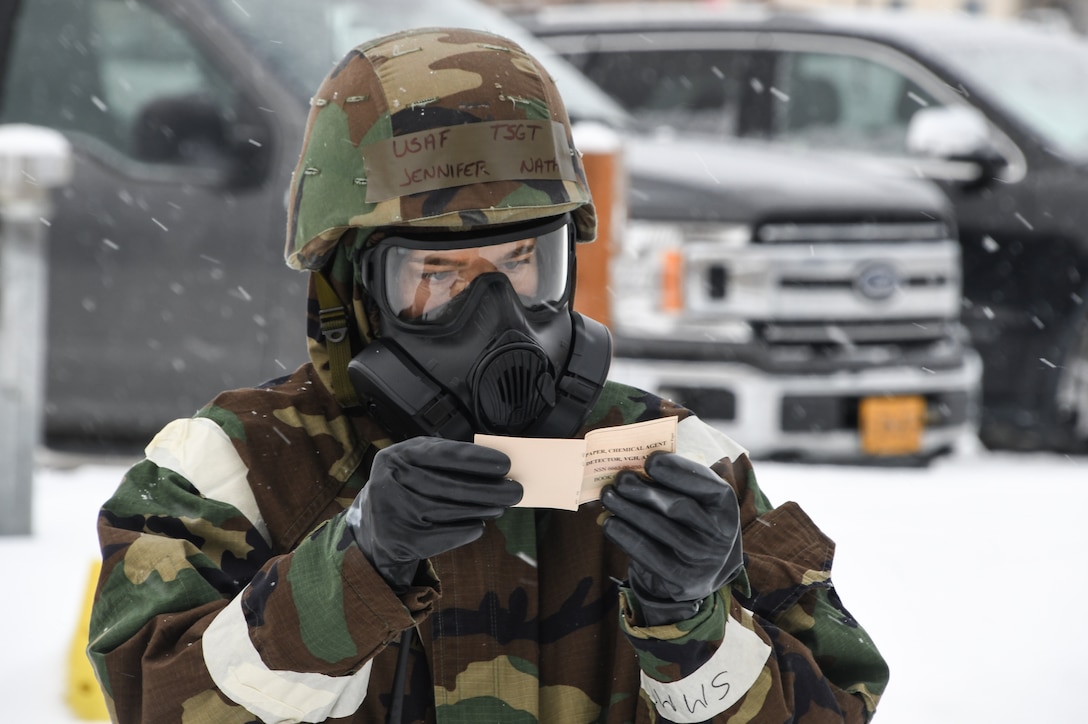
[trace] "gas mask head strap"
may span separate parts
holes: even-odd
[[[355,389],[348,376],[348,365],[352,357],[349,330],[350,321],[345,306],[326,278],[319,272],[313,272],[319,305],[319,318],[322,334],[329,356],[333,390],[334,395],[340,405],[345,408],[358,407],[360,403]]]

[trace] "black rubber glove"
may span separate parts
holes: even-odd
[[[505,477],[510,467],[510,459],[505,453],[471,443],[430,437],[416,437],[392,445],[376,454],[369,479],[348,510],[346,518],[347,524],[363,553],[396,592],[401,594],[411,585],[420,561],[474,541],[484,533],[484,521],[500,517],[506,509],[521,500],[523,493],[521,484]]]
[[[707,467],[673,453],[655,452],[648,457],[644,466],[648,480],[632,470],[620,471],[613,484],[602,490],[601,502],[612,515],[603,522],[603,533],[630,555],[629,582],[640,606],[645,625],[654,626],[689,619],[697,613],[701,601],[733,579],[743,567],[738,502],[733,488]]]

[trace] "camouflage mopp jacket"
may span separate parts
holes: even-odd
[[[637,627],[629,605],[626,555],[602,536],[599,503],[586,503],[576,512],[515,507],[487,526],[482,539],[429,560],[429,580],[397,597],[368,563],[344,525],[344,511],[366,481],[374,453],[392,442],[380,427],[363,413],[344,413],[308,363],[288,377],[258,388],[224,393],[190,419],[176,420],[155,437],[99,514],[103,567],[93,607],[88,651],[114,721],[156,723],[385,722],[395,698],[400,698],[404,722],[485,722],[864,722],[871,716],[887,681],[887,666],[868,636],[843,607],[829,579],[834,545],[793,502],[773,509],[758,488],[745,451],[683,409],[638,390],[609,382],[585,429],[678,416],[677,451],[708,464],[737,490],[741,505],[746,572],[704,604],[693,620],[651,628]],[[392,691],[402,632],[413,628],[402,690]]]

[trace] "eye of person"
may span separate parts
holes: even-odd
[[[435,283],[440,283],[452,280],[456,273],[451,268],[441,268],[429,270],[425,268],[421,273],[421,278],[425,281]]]
[[[530,265],[532,258],[531,253],[527,253],[517,258],[504,260],[500,263],[503,270],[512,272],[517,271],[519,267]]]

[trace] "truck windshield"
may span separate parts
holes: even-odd
[[[1058,36],[1042,35],[1029,37],[1017,35],[994,42],[992,38],[982,37],[976,44],[964,39],[942,45],[942,52],[964,77],[971,78],[995,101],[1045,139],[1055,151],[1079,158],[1088,158],[1088,60],[1088,44]]]
[[[310,0],[209,0],[209,4],[223,21],[233,27],[267,68],[278,75],[304,100],[308,99],[334,64],[351,48],[370,38],[413,27],[467,27],[496,33],[511,38],[544,63],[555,78],[572,120],[596,120],[615,127],[628,126],[627,113],[594,85],[515,23],[497,11],[467,0]]]

